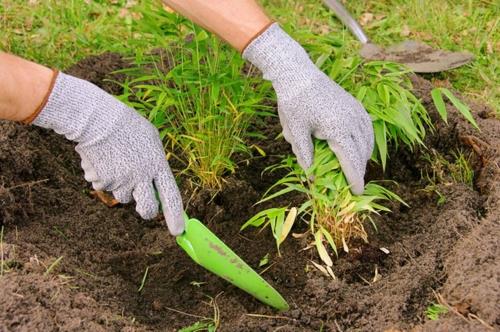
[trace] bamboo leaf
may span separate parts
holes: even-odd
[[[431,92],[431,96],[433,100],[435,106],[439,114],[444,122],[447,123],[447,112],[446,108],[445,103],[442,96],[441,89],[439,88],[434,88]]]
[[[383,170],[385,170],[387,155],[388,154],[387,150],[387,146],[386,127],[385,122],[381,121],[375,121],[377,122],[373,122],[376,144],[378,149]]]
[[[322,261],[328,266],[332,266],[333,264],[332,260],[323,244],[323,237],[322,233],[319,229],[315,234],[315,244],[319,255]]]
[[[463,103],[449,90],[445,88],[441,88],[442,93],[447,97],[463,116],[477,129],[480,130],[479,127],[473,117],[468,106]]]
[[[326,269],[328,273],[332,278],[332,279],[336,280],[336,277],[331,267],[330,266],[326,266]]]
[[[324,274],[324,275],[329,276],[328,272],[325,267],[313,261],[310,262],[318,269],[318,270]]]
[[[289,212],[283,225],[280,235],[278,239],[278,243],[281,244],[286,238],[291,230],[296,218],[297,214],[297,209],[296,207],[292,207]]]
[[[332,236],[331,235],[324,227],[320,226],[320,229],[323,234],[327,240],[337,257],[338,257],[338,254],[336,246]]]

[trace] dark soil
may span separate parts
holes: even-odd
[[[302,251],[308,240],[289,237],[282,246],[282,257],[278,257],[271,232],[250,230],[240,233],[239,228],[259,207],[252,206],[279,174],[260,176],[263,169],[291,151],[285,142],[274,140],[280,125],[274,117],[257,125],[270,139],[259,142],[269,156],[242,163],[236,175],[227,176],[225,189],[215,197],[203,190],[194,190],[181,178],[181,188],[189,214],[202,220],[246,261],[257,270],[261,258],[270,253],[270,268],[262,275],[279,290],[292,306],[288,312],[277,313],[231,285],[195,265],[177,246],[161,220],[142,221],[131,205],[109,208],[89,195],[89,186],[84,180],[73,144],[52,132],[0,121],[0,221],[4,228],[4,237],[0,249],[4,269],[0,281],[0,331],[49,331],[152,330],[173,331],[201,320],[198,316],[213,317],[213,302],[220,310],[220,331],[394,331],[399,330],[436,331],[475,331],[500,329],[499,229],[500,189],[500,124],[482,105],[473,105],[473,112],[482,130],[478,133],[459,117],[450,105],[449,125],[438,123],[435,133],[428,136],[428,145],[448,157],[457,147],[474,154],[473,163],[476,173],[473,189],[461,183],[441,183],[437,188],[446,198],[445,204],[438,205],[436,193],[423,190],[428,184],[421,176],[421,170],[429,166],[421,159],[421,152],[393,151],[385,177],[399,181],[399,186],[393,188],[412,208],[393,203],[392,212],[377,218],[378,232],[370,232],[370,244],[360,244],[334,263],[335,280],[324,276],[310,264],[310,260],[319,261],[314,250]],[[111,78],[110,71],[126,67],[127,63],[113,53],[84,60],[66,72],[91,80],[114,94],[119,93],[120,88],[103,79]],[[437,321],[427,320],[424,311],[435,300],[438,293],[454,311],[444,315]],[[430,108],[430,82],[415,76],[415,92]],[[370,165],[369,178],[379,178],[383,175],[375,165]],[[144,289],[138,291],[145,269],[149,267]],[[299,226],[294,232],[304,232],[304,226]],[[376,268],[380,278],[373,283]],[[389,249],[389,255],[381,251],[381,247]],[[288,201],[301,200],[292,196]]]

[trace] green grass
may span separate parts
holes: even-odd
[[[472,188],[474,180],[474,172],[471,165],[472,154],[470,153],[466,155],[462,150],[452,151],[450,157],[445,157],[436,150],[432,150],[423,154],[423,158],[427,163],[429,169],[424,171],[427,179],[431,186],[435,186],[438,184],[450,185],[456,183],[462,183]]]
[[[422,0],[371,0],[367,1],[348,1],[345,5],[357,20],[365,13],[372,13],[374,18],[363,27],[365,31],[372,41],[383,46],[392,44],[408,39],[420,40],[434,47],[455,51],[466,50],[474,54],[476,59],[473,63],[457,69],[428,77],[440,85],[449,85],[467,97],[488,104],[498,112],[500,103],[499,77],[500,53],[500,6],[493,0],[474,1],[470,0],[444,1]],[[358,43],[326,7],[318,6],[319,0],[306,0],[299,2],[291,0],[262,0],[266,7],[278,21],[285,22],[295,29],[305,28],[319,34],[337,37],[346,42],[348,46],[347,52],[355,53],[359,47]],[[405,31],[411,34],[406,35]]]
[[[421,40],[433,46],[451,50],[467,50],[476,56],[476,61],[469,65],[431,77],[439,84],[449,84],[467,97],[487,103],[498,111],[500,103],[499,77],[500,31],[500,6],[493,0],[460,0],[454,1],[410,0],[371,0],[346,2],[348,8],[357,19],[364,13],[371,13],[375,17],[364,28],[373,41],[382,45],[388,45],[409,38]],[[133,55],[137,49],[145,50],[164,45],[165,41],[135,27],[134,23],[137,19],[138,6],[145,6],[150,3],[153,11],[161,7],[158,1],[142,1],[145,5],[136,5],[126,9],[127,0],[112,1],[50,0],[27,1],[23,0],[2,0],[0,4],[0,30],[2,34],[0,41],[0,50],[7,51],[50,66],[63,68],[90,54],[97,54],[108,50]],[[259,0],[274,18],[295,28],[307,28],[318,34],[334,36],[348,42],[347,52],[355,53],[359,45],[349,33],[318,0],[295,1],[291,0]],[[409,30],[410,36],[401,35],[404,30]]]
[[[77,0],[62,1],[50,0],[33,1],[15,0],[3,0],[0,4],[0,30],[2,34],[0,41],[0,49],[52,67],[64,68],[90,54],[94,54],[109,50],[120,51],[127,51],[125,41],[132,36],[129,25],[123,24],[125,20],[119,17],[119,11],[125,1],[119,2],[115,5],[111,5],[106,1],[97,2],[92,0],[88,2]]]

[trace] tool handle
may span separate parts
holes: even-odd
[[[361,27],[357,22],[340,2],[336,0],[323,0],[326,5],[333,11],[334,11],[337,17],[341,20],[343,24],[347,26],[354,36],[363,44],[369,43],[369,39],[366,35]]]

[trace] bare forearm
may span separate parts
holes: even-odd
[[[0,119],[4,119],[17,121],[21,121],[29,117],[37,108],[41,103],[46,95],[49,88],[52,77],[52,70],[43,66],[23,59],[6,53],[0,52]]]
[[[167,5],[196,23],[213,32],[226,41],[235,48],[241,52],[248,42],[272,22],[255,0],[163,0]]]

